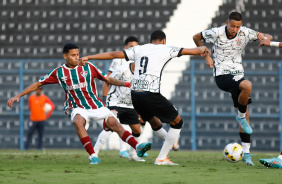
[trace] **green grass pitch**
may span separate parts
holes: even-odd
[[[148,152],[149,156],[145,158],[146,162],[144,163],[130,161],[125,158],[118,158],[118,151],[101,151],[99,157],[102,162],[98,165],[90,165],[88,159],[87,152],[82,150],[51,150],[39,151],[33,150],[29,151],[9,150],[0,150],[0,183],[7,184],[88,184],[181,184],[201,184],[218,184],[222,183],[227,184],[239,184],[243,183],[268,184],[282,183],[282,169],[278,169],[266,168],[259,163],[259,158],[266,158],[275,157],[280,153],[266,153],[254,152],[253,161],[256,165],[252,167],[246,165],[242,162],[234,163],[229,163],[223,158],[222,151],[183,151],[175,152],[171,151],[169,155],[172,161],[181,164],[178,166],[155,166],[154,161],[160,150],[152,150]]]

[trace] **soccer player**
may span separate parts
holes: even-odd
[[[277,168],[281,168],[282,170],[282,150],[280,154],[278,157],[274,157],[269,159],[260,159],[260,163],[267,167]],[[277,47],[282,48],[282,42],[276,42],[265,39],[261,41],[259,46],[261,47],[262,46],[266,46]]]
[[[260,33],[246,27],[242,26],[242,15],[237,12],[231,12],[225,26],[218,27],[203,31],[193,36],[193,40],[197,46],[203,46],[202,40],[213,44],[212,52],[213,54],[213,60],[209,55],[205,58],[209,67],[213,69],[213,73],[217,86],[222,90],[231,93],[234,106],[237,110],[238,113],[235,120],[240,124],[239,133],[241,140],[244,153],[242,160],[245,164],[252,166],[254,165],[251,159],[250,148],[250,134],[252,133],[252,129],[249,124],[249,115],[247,107],[251,102],[250,94],[252,89],[252,83],[249,81],[244,79],[244,71],[242,63],[242,57],[241,55],[249,41],[268,39],[272,39],[271,35]]]
[[[102,53],[81,58],[80,64],[82,65],[90,59],[102,59],[102,60],[118,58],[124,58],[127,60],[131,60],[135,61],[135,66],[134,75],[131,88],[131,95],[134,108],[140,115],[144,121],[148,121],[154,131],[159,130],[162,126],[162,122],[170,124],[170,128],[165,137],[165,140],[158,156],[155,161],[155,165],[179,165],[170,161],[167,156],[173,145],[179,137],[183,122],[173,104],[160,94],[161,75],[164,67],[172,58],[181,56],[182,55],[198,55],[205,56],[211,52],[204,46],[191,49],[175,47],[166,45],[166,36],[164,32],[160,30],[156,30],[151,35],[149,44],[139,45],[122,51]]]
[[[99,134],[98,139],[94,147],[95,152],[96,151],[97,155],[99,151],[101,146],[103,145],[108,138],[111,133],[110,131],[106,132],[107,131],[103,131]],[[127,63],[126,64],[128,65],[127,61],[124,59],[113,59],[108,70],[108,71],[107,75],[110,76],[114,70],[123,64]],[[133,47],[137,45],[139,41],[137,37],[133,36],[128,36],[130,37],[127,37],[124,43],[124,49],[127,49]],[[119,138],[120,146],[120,151],[119,156],[122,158],[128,158],[129,154],[126,149],[126,143],[120,139]],[[103,97],[102,97],[104,104],[106,104],[106,106],[109,106],[109,101],[106,103],[106,101],[110,86],[108,83],[104,83],[103,90]],[[116,88],[125,89],[124,87],[123,87],[118,87]],[[131,96],[129,96],[130,98],[130,102],[131,100]],[[132,80],[128,81],[126,82],[132,82],[130,81]],[[120,122],[123,124],[124,124],[122,121]],[[117,113],[117,117],[119,116]],[[111,99],[113,98],[110,99],[108,100],[113,100]],[[113,110],[110,108],[109,108],[109,109]],[[142,158],[138,159],[141,160],[141,159]],[[114,99],[115,100],[118,98]],[[98,143],[100,142],[101,144]]]
[[[8,100],[7,104],[11,109],[14,101],[19,102],[20,97],[30,93],[43,85],[57,83],[65,90],[66,98],[65,97],[64,107],[66,114],[70,115],[77,132],[79,138],[84,147],[91,157],[90,164],[98,164],[101,162],[96,155],[87,132],[84,126],[89,126],[89,120],[94,119],[103,129],[107,131],[111,130],[117,132],[122,139],[135,149],[137,149],[137,153],[139,157],[143,156],[145,152],[151,148],[151,143],[143,143],[139,144],[134,138],[130,132],[124,130],[124,129],[110,110],[103,105],[102,100],[97,97],[95,78],[104,81],[113,85],[130,87],[130,83],[114,79],[102,73],[94,64],[87,62],[83,67],[78,65],[79,55],[79,48],[75,44],[69,43],[63,47],[63,55],[66,63],[61,66],[56,68],[37,82],[35,82],[26,88],[16,96]]]
[[[138,114],[134,109],[132,104],[131,95],[130,89],[125,87],[119,86],[111,85],[107,97],[107,107],[116,115],[122,125],[129,125],[132,131],[132,134],[137,141],[141,134],[140,122]],[[131,82],[133,78],[134,67],[134,63],[132,62],[126,62],[117,67],[111,74],[110,77],[123,81],[127,82]],[[111,133],[105,132],[107,131],[102,131],[99,135],[94,147],[94,149],[97,155],[101,147],[107,140]],[[124,153],[120,153],[120,157],[128,157],[129,160],[135,161],[139,161],[144,162],[145,160],[137,155],[136,151],[134,149],[130,148],[129,154],[125,151],[128,155],[124,155]]]

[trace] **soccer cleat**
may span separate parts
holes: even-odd
[[[173,145],[172,149],[175,151],[179,151],[180,149],[180,145],[179,147],[178,139],[175,145]]]
[[[146,151],[150,150],[152,145],[153,144],[149,142],[147,143],[142,143],[138,145],[136,150],[138,158],[139,157],[143,157]]]
[[[146,162],[145,161],[144,159],[140,157],[134,156],[129,155],[128,159],[132,161],[142,162]]]
[[[127,151],[123,151],[119,153],[119,157],[124,158],[128,158],[129,154]]]
[[[272,157],[274,158],[266,159],[260,159],[260,163],[265,166],[268,167],[276,168],[281,169],[282,169],[282,161],[281,159],[277,157]]]
[[[248,134],[252,134],[253,130],[252,129],[248,123],[245,117],[243,118],[238,118],[238,116],[236,116],[236,120],[239,124],[243,131]]]
[[[250,166],[254,166],[254,164],[251,159],[252,154],[248,153],[244,153],[244,155],[242,159],[241,159],[245,164]]]
[[[144,153],[143,157],[148,157],[148,153]]]
[[[168,160],[169,157],[165,158],[167,159],[160,160],[156,159],[155,161],[155,165],[179,165],[179,164],[171,162],[169,158]]]
[[[91,159],[90,165],[91,164],[100,164],[101,160],[97,157],[93,156]]]

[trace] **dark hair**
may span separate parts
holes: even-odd
[[[137,42],[138,44],[139,41],[137,37],[133,36],[128,36],[130,37],[127,37],[124,43],[124,45],[126,45],[130,42]]]
[[[76,45],[71,43],[67,43],[63,48],[63,53],[65,54],[69,52],[69,50],[76,49],[80,48]]]
[[[166,36],[164,32],[160,30],[158,30],[154,31],[151,35],[150,39],[150,43],[154,40],[160,40],[160,41],[166,38]]]
[[[232,12],[230,13],[228,19],[229,17],[229,21],[232,20],[241,21],[242,20],[242,16],[241,13],[237,12]]]

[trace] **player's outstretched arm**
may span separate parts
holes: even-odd
[[[261,47],[262,46],[266,46],[277,47],[282,48],[282,42],[277,42],[271,41],[267,39],[265,39],[261,41],[259,45]]]
[[[8,105],[11,109],[14,101],[20,102],[19,101],[20,97],[21,97],[34,91],[37,89],[39,89],[37,88],[43,85],[39,82],[36,82],[32,84],[26,88],[24,90],[14,97],[10,98],[7,102]]]
[[[201,47],[191,48],[193,49],[184,48],[182,49],[181,54],[182,55],[199,55],[203,57],[207,56],[211,54],[209,50],[208,50],[206,46],[199,46]]]
[[[97,54],[83,57],[79,59],[79,65],[84,66],[87,61],[92,59],[93,60],[106,60],[118,58],[125,58],[125,56],[123,52],[124,51],[112,51],[114,52],[109,52]]]
[[[118,86],[130,87],[131,86],[131,82],[126,82],[119,80],[116,79],[111,77],[107,76],[104,81],[109,84],[113,85]]]

